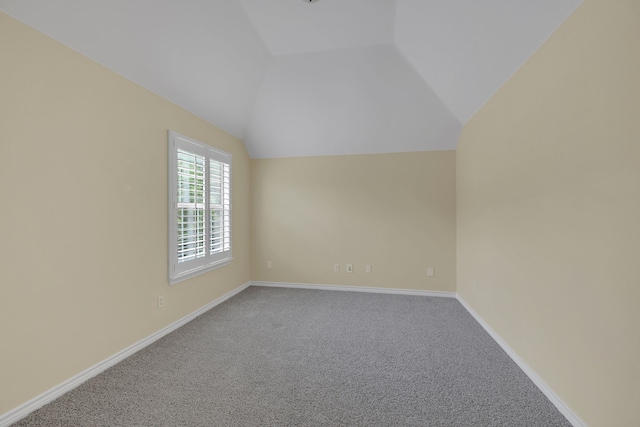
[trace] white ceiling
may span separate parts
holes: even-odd
[[[301,0],[239,0],[249,17],[264,40],[271,54],[276,55],[294,54],[392,43],[395,4],[395,0],[323,0],[313,4],[308,4]]]
[[[402,59],[393,46],[387,45],[276,57],[272,62],[265,76],[261,90],[257,98],[245,141],[246,149],[256,157],[280,157],[343,154],[444,150],[455,147],[462,127],[460,123],[411,66]]]
[[[394,40],[399,49],[425,80],[449,107],[462,123],[466,123],[485,102],[493,95],[576,8],[582,0],[397,0],[394,33]]]
[[[263,41],[238,3],[231,0],[0,0],[0,10],[20,20],[129,79],[179,105],[236,136],[240,137],[244,134],[256,94],[271,57]]]
[[[242,139],[252,157],[283,157],[455,149],[461,128],[576,8],[582,0],[322,0],[311,4],[298,0],[0,0],[1,10]]]

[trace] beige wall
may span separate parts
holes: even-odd
[[[457,152],[458,232],[458,292],[585,422],[592,426],[632,426],[640,423],[640,289],[640,97],[640,3],[636,0],[586,0],[547,42],[464,128]]]
[[[455,151],[252,160],[252,280],[263,281],[382,287],[455,292]],[[354,264],[354,273],[348,274],[344,270],[347,263]],[[435,267],[435,277],[427,277],[427,266]],[[332,266],[336,263],[341,264],[341,273],[335,273]],[[367,263],[373,266],[372,274],[364,273]],[[273,269],[266,269],[269,259],[273,264]]]
[[[582,419],[592,426],[633,426],[640,417],[640,333],[640,275],[636,258],[640,251],[640,131],[636,123],[640,112],[640,3],[634,0],[587,0],[481,111],[465,126],[457,154],[443,152],[258,160],[250,162],[240,141],[183,110],[29,28],[0,13],[0,273],[0,415],[249,280],[249,227],[252,239],[252,280],[405,288],[441,291],[456,291],[456,178],[457,182],[457,272],[459,293]],[[166,278],[167,250],[167,128],[231,152],[234,156],[234,262],[229,266],[170,287]],[[156,309],[156,296],[165,294],[166,308]],[[354,263],[354,274],[344,273],[345,263]],[[437,276],[428,279],[426,267],[433,266]],[[373,274],[364,273],[364,264],[373,264]],[[333,263],[341,263],[342,272],[333,273]]]
[[[249,280],[249,161],[241,141],[0,12],[0,274],[0,415],[202,306]],[[170,287],[167,278],[167,129],[171,129],[233,153],[234,171],[234,262],[228,266]],[[156,296],[165,294],[166,304],[163,310],[156,309]]]

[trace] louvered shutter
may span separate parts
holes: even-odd
[[[231,249],[231,155],[214,150],[210,150],[209,179],[210,226],[209,250],[212,259],[217,260],[224,259],[230,256]]]
[[[173,132],[169,132],[169,192],[170,205],[169,214],[169,281],[173,283],[230,262],[231,258],[231,155]]]
[[[177,149],[177,217],[173,219],[177,222],[177,262],[180,263],[204,257],[206,253],[205,237],[206,233],[205,183],[205,157],[180,149]]]

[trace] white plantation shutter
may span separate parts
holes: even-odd
[[[173,218],[177,221],[177,262],[179,263],[204,257],[206,253],[205,238],[205,158],[181,149],[177,149],[177,218]]]
[[[169,281],[173,283],[229,263],[232,259],[231,254],[231,155],[199,142],[170,131],[169,140]]]
[[[231,252],[231,161],[230,155],[216,151],[211,150],[210,154],[209,171],[209,201],[210,211],[209,226],[210,230],[209,239],[209,251],[213,259],[225,259]]]

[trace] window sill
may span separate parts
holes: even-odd
[[[194,277],[216,269],[225,266],[229,264],[233,261],[233,258],[226,258],[228,259],[221,260],[215,263],[184,272],[178,275],[169,278],[170,286],[180,282]]]

